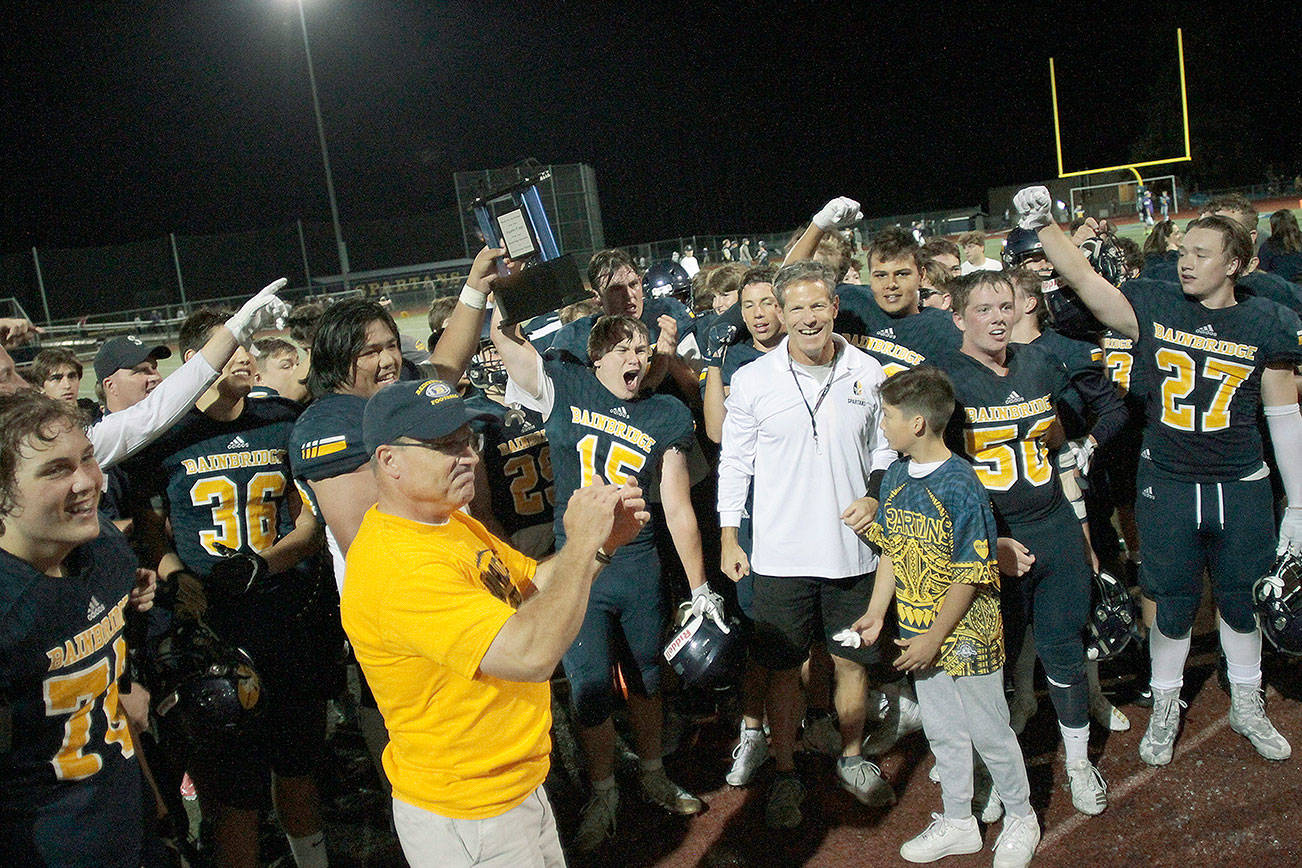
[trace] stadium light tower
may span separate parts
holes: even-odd
[[[346,291],[350,288],[348,254],[341,227],[326,138],[311,54],[303,0],[296,0],[297,9],[299,15],[309,81],[324,170],[327,191],[343,284]]]

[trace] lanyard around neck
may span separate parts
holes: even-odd
[[[811,407],[801,387],[790,356],[788,356],[788,367],[810,418],[813,435],[816,447],[819,445],[816,415],[824,400],[829,392],[834,379],[837,359],[839,354],[834,353],[827,379],[817,397],[813,406]]]

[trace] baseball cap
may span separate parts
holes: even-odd
[[[492,418],[488,414],[470,411],[452,386],[436,378],[419,381],[401,381],[384,387],[368,400],[363,416],[363,441],[367,454],[373,454],[379,445],[394,443],[402,437],[428,441],[439,439],[453,433],[470,421]]]
[[[119,369],[132,368],[150,358],[157,360],[168,358],[173,354],[166,345],[148,345],[135,336],[118,336],[110,338],[103,343],[96,354],[93,365],[97,379],[101,381]]]

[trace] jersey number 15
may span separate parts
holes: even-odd
[[[589,434],[579,440],[577,446],[580,458],[581,474],[580,487],[586,487],[592,484],[596,478],[602,478],[607,482],[617,486],[626,484],[633,475],[642,470],[647,457],[619,442],[611,442],[603,467],[599,469],[597,455],[599,440],[597,434]]]

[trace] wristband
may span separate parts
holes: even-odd
[[[604,566],[608,566],[612,564],[613,561],[611,555],[604,551],[604,549],[599,547],[594,554],[595,561]]]
[[[481,291],[473,288],[468,283],[463,286],[459,296],[459,302],[468,307],[478,310],[486,309],[487,293]]]
[[[874,470],[871,471],[866,490],[865,496],[880,501],[880,490],[885,474],[885,470]]]

